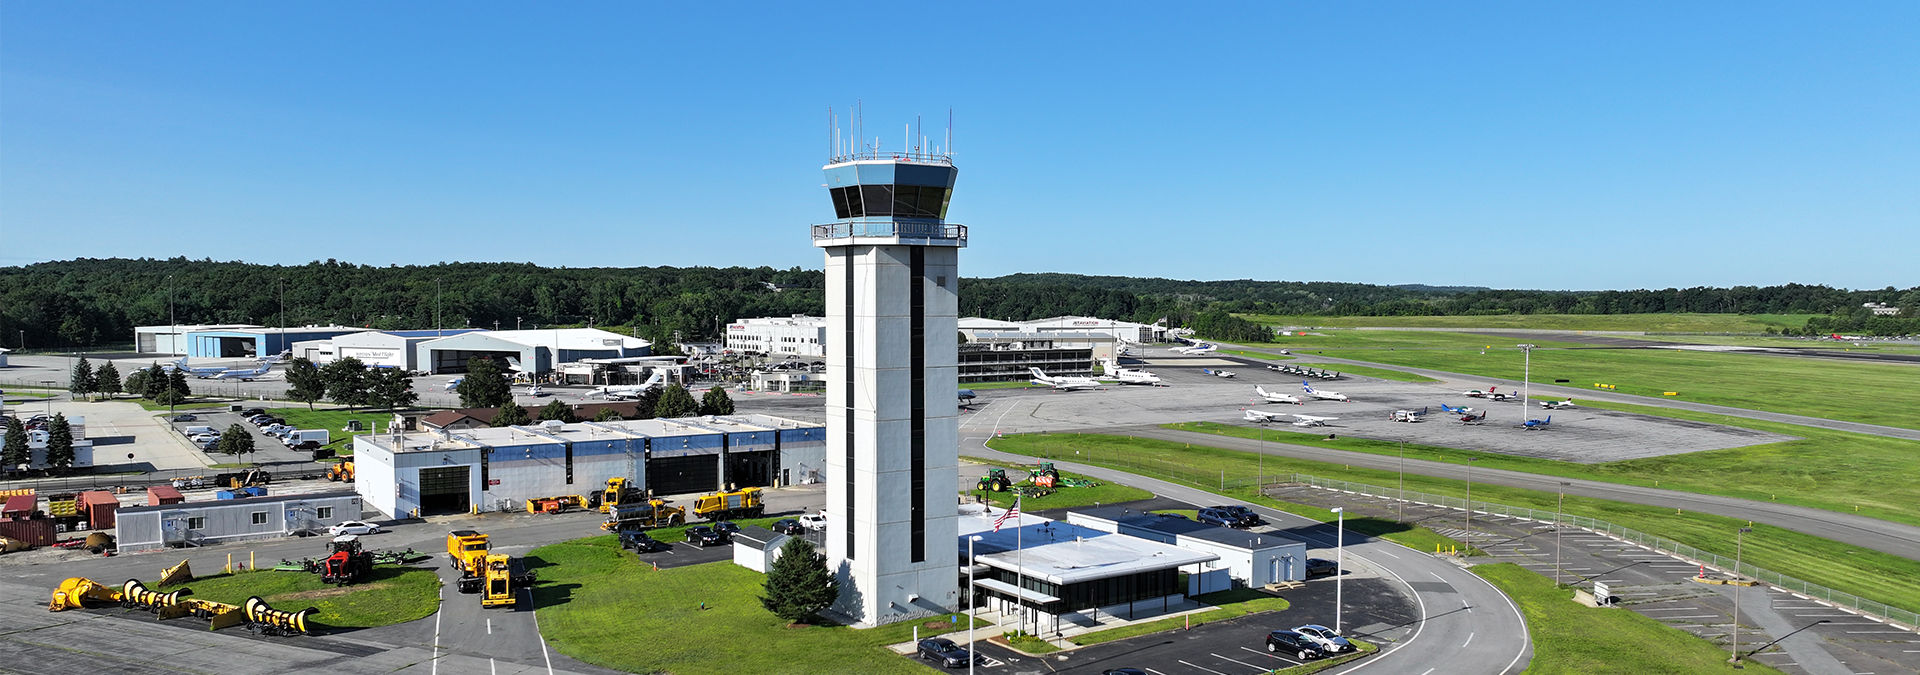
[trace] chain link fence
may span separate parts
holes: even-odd
[[[1476,500],[1471,503],[1473,513],[1516,518],[1574,526],[1720,570],[1755,579],[1786,591],[1848,609],[1912,630],[1920,629],[1920,613],[1896,607],[1773,572],[1742,562],[1737,565],[1735,560],[1668,539],[1644,533],[1596,519],[1524,507],[1511,506]],[[1319,477],[1303,474],[1291,474],[1292,482],[1317,488],[1441,507],[1466,510],[1469,506],[1465,499]],[[1246,479],[1249,487],[1254,479]]]
[[[141,488],[157,485],[171,485],[174,480],[201,477],[210,480],[217,475],[225,473],[244,473],[248,469],[221,469],[202,467],[203,468],[170,470],[137,473],[108,474],[13,480],[7,481],[3,487],[7,489],[31,488],[41,495],[81,491],[110,489],[118,487]],[[294,463],[266,465],[259,468],[277,481],[322,477],[331,465],[327,463],[301,462]],[[342,490],[352,490],[351,484],[343,484]]]

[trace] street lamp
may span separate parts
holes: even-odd
[[[1733,616],[1732,645],[1733,656],[1728,661],[1732,664],[1738,666],[1741,659],[1738,644],[1738,637],[1741,594],[1739,585],[1733,588],[1736,603]],[[1741,557],[1744,534],[1752,531],[1752,527],[1742,527],[1737,530],[1736,538],[1736,563],[1734,571],[1736,578],[1741,577]]]
[[[46,410],[49,417],[51,416],[51,402],[55,396],[50,394],[46,400]],[[43,385],[45,385],[48,390],[52,391],[52,386],[56,382],[48,380],[49,381],[41,381]]]
[[[1562,574],[1562,530],[1562,512],[1565,494],[1564,487],[1571,486],[1569,482],[1562,481],[1558,484],[1563,487],[1559,494],[1556,507],[1555,529],[1556,533],[1556,586],[1560,586]]]
[[[1535,345],[1531,344],[1520,344],[1516,346],[1523,351],[1523,395],[1521,403],[1523,410],[1522,420],[1525,420],[1524,410],[1530,399],[1530,354]]]
[[[1399,450],[1398,454],[1399,462],[1399,497],[1396,503],[1397,517],[1401,522],[1405,522],[1404,509],[1405,500],[1404,497],[1404,440],[1399,442]]]
[[[968,628],[969,675],[974,673],[974,662],[978,657],[973,650],[975,646],[974,639],[974,626],[977,613],[977,607],[974,601],[974,569],[977,564],[974,554],[974,544],[984,538],[979,535],[970,535],[968,543],[968,567],[969,585],[967,590],[968,598],[969,630]]]
[[[1336,507],[1330,510],[1337,515],[1336,527],[1337,533],[1336,560],[1336,619],[1334,631],[1337,635],[1342,629],[1343,590],[1344,562],[1344,507]]]
[[[1470,557],[1472,548],[1471,539],[1471,515],[1472,511],[1471,498],[1471,470],[1473,463],[1479,458],[1469,457],[1467,461],[1465,510],[1466,512],[1465,529],[1462,536],[1466,539],[1467,552]]]

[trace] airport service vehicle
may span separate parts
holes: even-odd
[[[362,535],[378,533],[382,531],[379,526],[361,521],[346,521],[330,526],[328,530],[330,535]]]
[[[782,519],[773,523],[770,527],[771,530],[777,533],[793,536],[797,536],[803,534],[805,529],[798,520],[792,519]]]
[[[355,469],[353,461],[343,461],[335,464],[329,467],[326,472],[326,476],[328,480],[336,482],[354,482],[355,478]]]
[[[287,433],[283,440],[289,447],[305,441],[316,441],[323,445],[330,443],[330,432],[325,429],[313,429],[309,430],[295,430]]]
[[[1304,661],[1324,656],[1325,652],[1315,640],[1295,631],[1287,630],[1277,630],[1271,632],[1266,639],[1266,648],[1268,652],[1273,653],[1294,654],[1299,660]]]
[[[1298,420],[1291,424],[1297,427],[1320,427],[1327,426],[1327,422],[1339,420],[1335,417],[1326,417],[1292,414]]]
[[[956,668],[965,667],[975,659],[970,651],[945,638],[928,638],[920,641],[917,645],[916,654],[918,658],[936,663],[946,668]]]
[[[635,551],[637,553],[647,553],[668,550],[672,547],[668,544],[658,541],[641,531],[620,531],[619,538],[622,548]]]
[[[453,568],[461,573],[461,578],[458,582],[458,590],[462,593],[473,593],[479,591],[485,574],[485,560],[490,552],[489,536],[473,530],[454,530],[447,537],[447,549]]]
[[[1302,381],[1304,391],[1309,397],[1320,400],[1335,400],[1345,402],[1350,400],[1348,396],[1335,392],[1322,391],[1316,390],[1306,381]]]
[[[1424,407],[1419,410],[1406,409],[1393,411],[1390,418],[1393,422],[1402,422],[1415,423],[1423,421],[1428,409]]]
[[[1336,562],[1329,560],[1317,558],[1310,558],[1306,560],[1305,571],[1305,575],[1309,578],[1320,576],[1334,575],[1339,573],[1339,567]]]
[[[322,580],[326,583],[345,585],[361,580],[371,572],[373,565],[373,554],[364,550],[355,534],[340,534],[329,543],[329,556],[321,561]]]
[[[617,506],[609,513],[607,521],[601,525],[603,529],[613,531],[631,530],[635,531],[660,527],[678,526],[685,523],[685,512],[683,508],[668,506],[667,500],[653,499],[641,501],[628,501]]]
[[[1282,393],[1272,392],[1267,392],[1263,387],[1256,385],[1256,394],[1269,403],[1286,403],[1301,404],[1301,399],[1295,396]]]
[[[727,543],[730,536],[725,532],[706,526],[697,526],[686,529],[685,533],[687,542],[704,548]]]
[[[693,511],[695,515],[704,520],[730,520],[738,518],[758,518],[764,511],[762,500],[762,489],[758,487],[749,487],[740,490],[706,494],[695,499]]]
[[[588,508],[596,508],[602,513],[610,513],[623,503],[629,503],[640,499],[644,496],[642,491],[632,484],[628,478],[616,476],[608,479],[604,490],[595,492],[588,495]]]
[[[1011,488],[1012,483],[1006,474],[1005,469],[996,467],[988,469],[986,474],[978,482],[976,489],[998,492],[1004,492]]]
[[[525,569],[523,561],[504,554],[488,554],[484,560],[484,584],[481,604],[483,608],[500,607],[510,607],[516,604],[519,588],[537,581],[535,572]]]
[[[1029,368],[1032,378],[1031,383],[1038,385],[1049,386],[1056,390],[1067,391],[1098,388],[1102,385],[1101,381],[1091,378],[1067,376],[1049,376],[1037,368]]]
[[[1571,398],[1561,401],[1544,401],[1538,402],[1543,409],[1554,410],[1569,409],[1577,407]]]
[[[1264,524],[1265,521],[1247,507],[1234,505],[1235,506],[1221,506],[1204,508],[1198,511],[1195,518],[1198,522],[1233,528],[1248,528]]]
[[[801,516],[799,520],[803,527],[809,530],[825,530],[827,526],[827,515],[823,512],[816,514],[809,514]]]
[[[1532,419],[1526,420],[1522,427],[1525,430],[1545,430],[1551,423],[1551,414],[1545,420],[1536,420]]]
[[[1322,650],[1330,654],[1351,651],[1355,649],[1351,642],[1330,628],[1316,624],[1308,624],[1296,627],[1291,630],[1305,636],[1319,644]]]

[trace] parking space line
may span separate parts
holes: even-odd
[[[1210,669],[1182,660],[1178,660],[1179,663],[1211,673],[1215,673],[1215,675],[1228,675],[1220,671]]]
[[[1210,655],[1235,663],[1255,669],[1263,672],[1270,669],[1241,661],[1215,653],[1210,653]]]
[[[1248,647],[1243,646],[1240,648],[1246,651],[1265,656],[1298,665],[1302,663],[1297,661],[1283,657],[1276,654],[1253,649]]]

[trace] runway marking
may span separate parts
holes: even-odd
[[[1423,672],[1421,675],[1429,675],[1434,672],[1437,668],[1431,668],[1428,670]]]
[[[494,658],[490,657],[489,659],[490,673],[492,675],[497,675],[497,667]]]
[[[1220,671],[1210,669],[1187,662],[1183,660],[1179,660],[1178,662],[1188,666],[1219,675],[1228,675]]]
[[[1465,648],[1469,645],[1474,637],[1478,633],[1470,632],[1469,636],[1463,644],[1462,644],[1461,648]]]
[[[492,634],[491,620],[489,617],[486,621],[487,634],[490,635]]]

